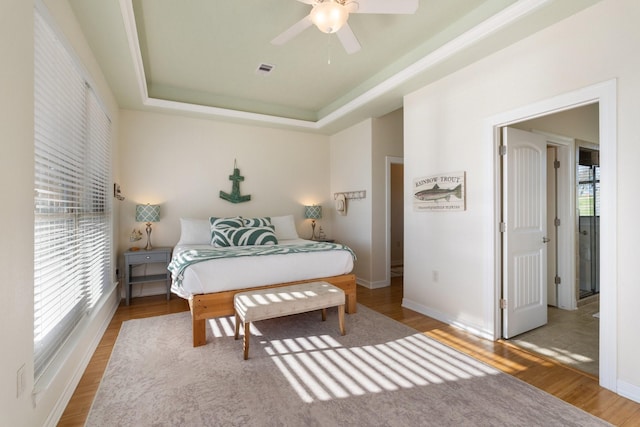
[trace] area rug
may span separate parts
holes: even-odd
[[[329,310],[326,322],[315,312],[252,323],[249,360],[243,360],[242,340],[233,340],[233,317],[208,321],[208,345],[192,348],[190,316],[188,312],[130,321],[123,324],[87,420],[86,426],[427,426],[600,426],[609,424],[548,394],[360,305],[357,313],[346,316],[346,336],[339,335],[336,310]]]

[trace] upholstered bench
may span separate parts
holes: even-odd
[[[312,282],[273,288],[255,290],[238,293],[234,295],[235,321],[235,340],[239,337],[240,322],[244,325],[244,336],[243,340],[244,360],[248,359],[250,331],[251,322],[307,312],[317,310],[322,310],[322,321],[326,320],[326,308],[338,306],[339,326],[341,334],[345,335],[344,315],[345,309],[345,294],[343,290],[324,281]]]

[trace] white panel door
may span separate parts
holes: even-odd
[[[512,128],[504,128],[503,133],[503,144],[507,147],[506,157],[503,161],[503,216],[506,230],[503,234],[503,297],[506,302],[503,312],[503,338],[509,338],[543,325],[547,323],[547,241],[546,182],[546,137]]]

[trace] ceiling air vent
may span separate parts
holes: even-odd
[[[261,64],[260,64],[256,70],[256,74],[260,74],[264,75],[268,74],[274,69],[274,65],[263,63]]]

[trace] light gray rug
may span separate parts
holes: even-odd
[[[192,348],[189,312],[124,322],[87,421],[88,426],[461,426],[599,426],[608,424],[550,395],[435,341],[395,321],[359,305],[358,313],[346,316],[347,335],[339,336],[336,310],[329,310],[327,321],[322,323],[317,312],[258,322],[252,325],[250,360],[242,360],[242,340],[233,340],[233,318],[222,318],[209,321],[208,345]]]

